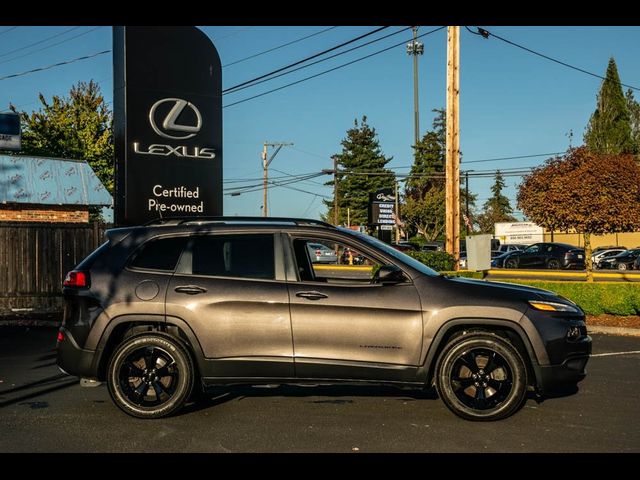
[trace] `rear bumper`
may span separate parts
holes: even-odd
[[[66,373],[70,375],[89,378],[95,378],[97,374],[94,367],[95,351],[82,349],[78,345],[72,334],[65,327],[60,327],[60,332],[62,332],[65,338],[62,342],[57,343],[57,366]]]

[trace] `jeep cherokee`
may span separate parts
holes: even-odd
[[[106,382],[112,399],[125,413],[145,419],[170,415],[186,403],[192,394],[215,385],[374,383],[436,389],[446,406],[461,418],[484,421],[505,418],[523,406],[528,390],[542,396],[559,387],[571,387],[584,378],[591,347],[583,312],[576,304],[549,291],[517,285],[452,277],[441,274],[373,237],[313,220],[283,218],[221,217],[164,219],[142,226],[107,230],[107,241],[80,263],[64,280],[64,320],[58,334],[58,366],[65,372],[93,382]],[[345,250],[358,251],[362,262],[323,264],[311,261],[309,245],[319,243],[335,251],[338,259]]]

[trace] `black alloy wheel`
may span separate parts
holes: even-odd
[[[506,339],[490,332],[473,332],[453,339],[445,348],[440,358],[437,369],[436,387],[444,403],[453,413],[468,420],[487,421],[503,419],[514,413],[523,404],[526,392],[527,376],[525,363],[517,349]]]
[[[511,269],[517,269],[518,267],[518,261],[515,259],[509,258],[504,261],[504,268]]]
[[[130,415],[141,418],[161,418],[169,415],[181,407],[189,397],[194,383],[194,368],[189,354],[179,342],[171,338],[156,334],[146,334],[130,338],[122,343],[114,353],[108,367],[108,382],[109,391],[116,405]]]
[[[552,269],[556,270],[560,269],[560,261],[556,259],[549,259],[547,265],[548,269]]]

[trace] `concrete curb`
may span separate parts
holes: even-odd
[[[587,329],[588,333],[606,334],[610,335],[633,336],[640,336],[640,328],[615,327],[611,327],[595,325],[591,325],[587,324]]]

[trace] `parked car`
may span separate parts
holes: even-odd
[[[313,263],[319,263],[336,264],[338,260],[338,256],[334,250],[322,244],[316,243],[306,245],[312,262]]]
[[[585,269],[584,256],[584,250],[580,248],[567,244],[559,243],[536,243],[523,250],[514,251],[504,261],[504,268],[514,268],[529,269],[534,268],[565,269],[572,268],[581,269]]]
[[[634,270],[640,270],[640,256],[638,256],[634,262],[633,266]]]
[[[609,258],[619,254],[625,251],[627,249],[619,248],[608,249],[600,250],[592,254],[592,264],[594,268],[598,268],[597,266],[599,262],[607,258]]]
[[[418,249],[417,247],[412,244],[408,243],[391,243],[390,245],[394,248],[398,250],[403,252],[412,251],[417,251]]]
[[[523,250],[527,248],[527,245],[519,244],[501,244],[497,250],[498,251],[502,253],[505,253],[518,250]]]
[[[598,262],[598,269],[615,269],[623,271],[634,269],[635,260],[640,256],[640,248],[633,249],[626,250],[614,256],[606,258]]]
[[[598,253],[604,250],[617,249],[626,250],[628,249],[624,246],[620,246],[616,245],[617,246],[599,246],[593,249],[592,252],[594,254]]]
[[[492,258],[491,263],[491,268],[504,268],[504,263],[505,259],[509,257],[516,250],[512,250],[512,251],[505,252]]]
[[[179,410],[195,393],[209,387],[242,384],[299,384],[376,382],[414,388],[435,388],[446,406],[461,418],[484,421],[507,418],[526,402],[529,390],[545,395],[574,386],[585,377],[591,346],[582,309],[574,303],[547,290],[442,275],[373,237],[313,220],[253,217],[168,218],[143,226],[107,230],[107,241],[67,274],[63,283],[64,315],[57,339],[57,363],[63,371],[98,384],[105,381],[114,403],[127,414],[141,418],[162,418]],[[358,278],[348,269],[335,269],[330,280],[310,261],[309,246],[320,242],[350,248],[364,255],[373,267]],[[351,275],[340,279],[342,270]]]
[[[422,251],[443,251],[443,246],[442,242],[427,242],[419,249]]]

